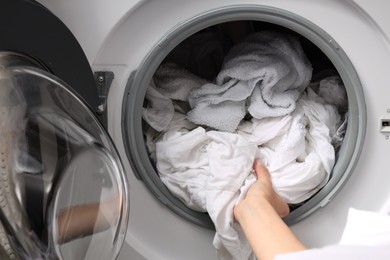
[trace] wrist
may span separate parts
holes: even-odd
[[[277,214],[275,210],[269,201],[263,198],[259,198],[257,199],[252,201],[247,199],[242,201],[234,208],[234,216],[237,222],[239,222],[242,226],[245,222],[249,222],[253,220],[253,219],[257,220],[261,219],[264,215],[265,214]]]

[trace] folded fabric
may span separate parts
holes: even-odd
[[[244,117],[246,113],[246,98],[251,95],[254,85],[250,88],[246,83],[236,80],[232,80],[219,87],[211,83],[206,84],[198,89],[191,92],[189,99],[189,103],[192,109],[187,115],[190,120],[195,123],[198,124],[212,127],[218,130],[230,132],[235,131],[239,123]]]
[[[312,68],[304,54],[298,40],[294,37],[274,32],[259,32],[249,36],[230,50],[226,57],[221,71],[216,80],[216,84],[209,83],[192,91],[189,96],[189,101],[192,109],[188,114],[188,118],[195,123],[212,127],[218,130],[233,132],[248,111],[254,117],[260,119],[264,117],[285,115],[294,111],[296,101],[307,86],[311,78]]]

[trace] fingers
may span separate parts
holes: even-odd
[[[279,201],[278,205],[277,206],[277,210],[276,210],[280,217],[283,218],[289,215],[290,211],[290,209],[288,205],[288,204],[283,201]]]
[[[256,159],[254,162],[253,169],[254,167],[256,177],[259,178],[265,176],[265,177],[270,178],[269,172],[265,165],[263,163],[260,159]]]
[[[254,163],[254,168],[258,181],[259,181],[264,184],[267,191],[265,194],[268,194],[267,198],[268,200],[274,208],[279,215],[280,217],[284,217],[288,215],[290,211],[288,205],[275,191],[272,186],[270,173],[266,167],[260,159],[256,159]]]

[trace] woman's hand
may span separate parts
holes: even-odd
[[[262,207],[264,203],[268,203],[273,207],[280,217],[284,217],[288,215],[290,211],[288,205],[274,190],[272,186],[270,175],[268,170],[265,166],[260,160],[255,160],[254,165],[255,175],[257,176],[257,180],[250,188],[247,194],[245,199],[238,204],[234,209],[234,214],[235,218],[239,221],[240,211],[245,210],[249,208],[255,208]]]
[[[274,190],[272,186],[270,175],[266,167],[258,160],[254,164],[255,173],[257,176],[257,180],[250,188],[244,200],[237,204],[234,210],[234,217],[240,224],[258,260],[273,259],[278,254],[304,250],[305,246],[298,240],[281,218],[289,214],[289,208],[286,202],[282,200]]]

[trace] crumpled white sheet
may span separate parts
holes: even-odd
[[[201,212],[208,212],[216,227],[216,235],[213,243],[217,250],[220,259],[248,259],[252,252],[243,232],[238,224],[234,223],[232,214],[234,206],[241,196],[245,194],[250,185],[255,181],[254,175],[250,174],[257,150],[257,146],[249,143],[245,138],[237,134],[213,131],[206,132],[204,128],[198,127],[193,130],[169,131],[156,144],[157,168],[161,179],[171,192],[185,203],[188,207]]]
[[[209,126],[219,130],[233,132],[244,117],[247,111],[254,117],[260,119],[264,117],[285,115],[293,111],[297,100],[310,81],[312,74],[312,68],[303,51],[299,42],[295,37],[271,31],[264,31],[249,35],[241,42],[233,47],[228,53],[223,63],[221,72],[217,76],[216,83],[209,83],[193,90],[188,97],[192,109],[188,114],[188,119],[197,124]]]
[[[333,136],[337,133],[336,126],[340,124],[341,118],[337,110],[334,106],[322,103],[317,101],[313,101],[314,98],[321,100],[322,99],[309,88],[297,103],[295,111],[289,115],[282,117],[255,119],[242,123],[238,128],[237,132],[243,136],[252,143],[259,146],[260,157],[271,172],[272,180],[275,189],[282,198],[289,203],[294,204],[299,203],[309,198],[326,184],[335,161],[335,151],[331,141]]]
[[[249,259],[253,257],[252,251],[239,225],[235,223],[232,214],[234,205],[245,195],[249,187],[255,180],[251,173],[253,163],[256,157],[260,157],[270,171],[273,184],[279,195],[289,203],[299,203],[309,198],[327,183],[335,161],[335,153],[331,141],[342,121],[336,107],[328,104],[310,88],[305,94],[299,99],[294,112],[286,116],[248,120],[239,125],[236,133],[209,131],[190,123],[183,114],[176,112],[167,130],[158,137],[156,141],[156,166],[161,179],[170,191],[185,203],[189,208],[199,211],[208,212],[216,227],[216,235],[214,241],[220,259]]]

